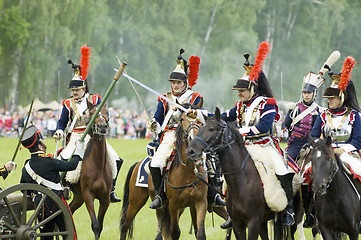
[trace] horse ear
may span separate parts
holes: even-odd
[[[315,142],[309,133],[308,132],[307,137],[308,141],[311,145],[313,148],[315,146]]]
[[[220,111],[218,107],[216,107],[215,113],[215,117],[217,121],[220,121],[221,117]]]
[[[331,146],[332,142],[332,137],[330,136],[328,136],[326,140],[326,142],[327,146]]]

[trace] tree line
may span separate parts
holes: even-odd
[[[169,91],[168,76],[175,67],[180,48],[186,49],[183,55],[186,59],[195,54],[201,58],[199,78],[194,90],[199,91],[204,98],[206,108],[212,110],[215,106],[232,107],[237,97],[231,90],[237,79],[243,75],[243,53],[250,53],[252,63],[260,42],[267,40],[272,44],[271,52],[265,62],[264,70],[270,82],[277,100],[299,101],[303,76],[310,71],[317,72],[332,51],[337,50],[341,51],[341,58],[333,67],[334,72],[340,72],[343,60],[350,54],[361,63],[361,50],[358,12],[361,8],[361,2],[357,0],[260,0],[251,1],[239,0],[184,0],[180,1],[150,0],[36,0],[32,1],[16,0],[0,0],[0,107],[26,105],[35,97],[43,101],[59,100],[69,96],[68,85],[73,73],[71,66],[66,62],[70,59],[79,64],[80,48],[85,43],[92,48],[91,64],[88,76],[88,80],[91,91],[104,95],[114,76],[113,68],[118,66],[116,56],[128,63],[127,73],[138,80],[160,92]],[[130,85],[125,78],[121,78],[110,97],[110,101],[126,104],[140,105]],[[156,105],[156,97],[145,90],[137,87],[139,92],[147,106]],[[360,66],[355,66],[352,78],[357,88],[361,87],[359,79],[361,75]],[[330,78],[326,76],[325,86],[330,85]]]

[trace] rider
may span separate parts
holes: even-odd
[[[302,147],[308,142],[307,137],[311,130],[316,118],[320,112],[320,106],[314,102],[316,96],[318,87],[322,85],[325,80],[320,76],[312,72],[308,72],[303,79],[302,98],[299,102],[297,102],[294,108],[289,110],[286,116],[285,121],[285,126],[290,133],[290,138],[288,142],[288,146],[286,149],[287,154],[295,161],[299,154]],[[308,191],[308,184],[304,183],[301,187],[304,207],[306,214],[306,218],[303,227],[308,228],[314,226],[314,214],[310,213],[309,209],[310,203],[312,196],[310,191]]]
[[[70,135],[67,146],[61,151],[60,155],[62,159],[69,159],[75,147],[75,143],[77,139],[80,139],[87,126],[86,126],[89,115],[88,102],[92,105],[96,105],[100,104],[101,100],[100,96],[97,94],[89,94],[87,82],[86,80],[89,63],[88,63],[91,48],[84,45],[81,49],[82,56],[80,65],[75,65],[70,59],[68,62],[74,70],[74,76],[70,82],[69,87],[73,96],[62,101],[63,106],[57,129],[53,137],[57,142],[63,137],[65,128],[68,127],[67,131]],[[122,200],[116,196],[115,187],[118,174],[124,160],[120,158],[112,147],[107,142],[107,151],[110,164],[112,166],[113,180],[112,190],[110,194],[110,198],[111,202],[119,202]],[[88,134],[85,138],[85,148],[90,139],[90,136]]]
[[[360,114],[361,110],[358,104],[355,87],[351,79],[351,73],[352,69],[356,63],[352,56],[346,58],[342,68],[342,72],[338,74],[333,73],[329,68],[329,74],[332,80],[331,86],[325,89],[323,97],[328,99],[328,108],[318,116],[311,132],[311,136],[315,138],[325,138],[329,136],[332,137],[333,143],[332,142],[333,151],[338,154],[341,160],[350,166],[352,172],[361,177],[361,160],[359,152],[361,148],[361,123]]]
[[[10,161],[4,165],[0,167],[0,176],[5,180],[8,175],[14,168],[15,167],[14,162]]]
[[[158,103],[156,111],[153,118],[149,124],[151,131],[158,133],[162,133],[161,141],[159,146],[154,155],[150,164],[150,170],[156,194],[154,201],[148,206],[153,209],[161,208],[165,197],[164,191],[161,187],[162,183],[162,173],[167,161],[171,155],[172,152],[175,147],[175,130],[178,124],[179,112],[171,106],[168,102],[161,98],[158,98]],[[188,69],[187,61],[182,57],[183,49],[181,49],[180,54],[177,59],[177,65],[175,69],[171,74],[169,80],[171,84],[171,91],[163,95],[172,100],[176,101],[180,104],[189,103],[202,107],[203,103],[203,99],[198,92],[194,92],[190,89],[195,83],[195,79],[191,81],[191,79],[188,80]],[[214,193],[212,201],[217,205],[225,205],[224,201],[220,198],[219,194]],[[191,57],[190,62],[194,59],[197,59]]]
[[[31,158],[26,161],[22,171],[21,183],[33,183],[42,185],[50,189],[60,197],[67,206],[68,206],[63,197],[63,188],[60,182],[61,180],[59,172],[68,171],[76,169],[78,163],[82,158],[84,154],[84,142],[77,141],[73,157],[72,157],[71,161],[65,161],[54,159],[50,154],[46,156],[46,151],[47,147],[44,141],[41,132],[34,125],[28,127],[25,131],[21,142],[24,147],[28,149],[31,154]],[[48,217],[58,210],[56,204],[50,199],[46,199],[44,205],[45,206],[38,216],[40,221]],[[63,217],[60,215],[44,225],[44,228],[41,228],[41,232],[52,232],[54,229],[54,224],[56,223],[60,231],[65,231],[65,225]],[[34,200],[35,204],[38,205],[43,195],[36,193]],[[53,239],[53,237],[43,237],[40,239]],[[74,237],[76,238],[76,233]]]
[[[222,114],[223,121],[236,121],[239,131],[245,138],[245,144],[259,147],[261,152],[263,147],[272,146],[268,149],[273,152],[268,152],[267,157],[271,157],[275,172],[286,194],[287,200],[287,206],[282,215],[283,226],[291,226],[294,222],[293,197],[292,183],[294,174],[294,170],[286,166],[283,156],[276,148],[278,142],[272,136],[274,122],[279,119],[278,108],[268,81],[261,68],[263,59],[270,47],[269,43],[263,42],[260,46],[255,62],[254,66],[248,62],[249,54],[243,55],[246,59],[244,66],[246,70],[246,74],[241,77],[233,87],[233,89],[238,91],[239,100],[236,102],[235,107]],[[231,221],[227,221],[220,226],[223,228],[227,228],[231,226]]]

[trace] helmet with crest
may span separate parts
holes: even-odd
[[[182,55],[185,51],[184,49],[180,49],[180,53],[178,57],[177,58],[177,63],[176,67],[170,75],[169,80],[170,81],[183,81],[187,86],[184,91],[185,91],[189,88],[191,88],[195,85],[198,78],[200,59],[198,56],[191,56],[189,59],[189,64],[188,66],[188,62],[184,59]]]
[[[304,76],[303,81],[303,85],[302,92],[313,92],[313,96],[312,101],[313,102],[315,98],[317,93],[317,89],[325,82],[325,80],[323,76],[328,69],[324,66],[330,66],[330,67],[338,60],[340,56],[340,52],[336,50],[337,51],[332,52],[326,61],[322,66],[318,74],[317,74],[313,72],[309,72]]]
[[[332,81],[330,87],[326,88],[322,97],[326,98],[339,97],[344,105],[360,112],[361,110],[358,103],[357,98],[355,87],[351,80],[351,76],[352,70],[357,63],[352,56],[348,56],[344,61],[341,73],[335,73],[331,70],[330,66],[326,65],[325,66],[329,71],[329,75]]]
[[[88,88],[86,80],[88,72],[89,64],[91,53],[90,54],[91,49],[89,46],[88,48],[86,44],[81,47],[81,52],[80,65],[77,65],[72,62],[72,60],[68,60],[68,63],[71,64],[74,71],[74,75],[72,79],[69,84],[69,89],[75,89],[84,88],[86,92],[88,92]]]
[[[250,64],[249,59],[250,54],[243,54],[246,60],[244,63],[245,74],[240,78],[237,81],[235,85],[234,84],[232,90],[237,90],[246,89],[251,91],[251,96],[255,92],[268,97],[273,97],[273,94],[270,85],[266,76],[262,70],[263,63],[267,56],[270,51],[271,45],[267,41],[263,41],[259,46],[255,60],[255,64]]]

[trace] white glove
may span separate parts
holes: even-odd
[[[63,130],[59,129],[54,133],[54,135],[53,136],[56,141],[58,141],[62,139],[64,133]]]
[[[153,132],[158,133],[160,132],[160,126],[158,122],[155,122],[157,121],[153,118],[148,124],[148,129]]]
[[[84,156],[84,150],[85,152],[84,145],[84,141],[80,141],[78,138],[75,143],[76,147],[73,155],[78,155],[82,160]]]

